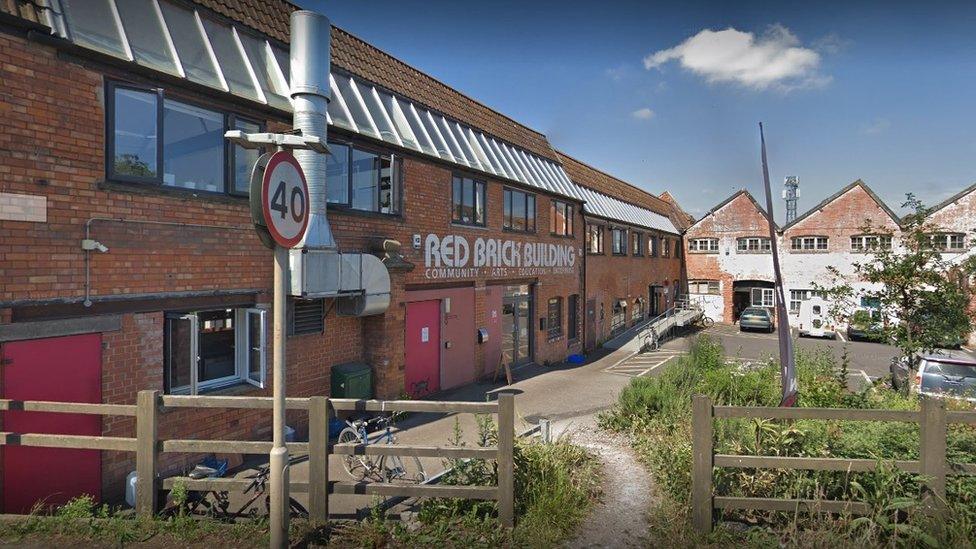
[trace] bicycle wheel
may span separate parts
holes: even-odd
[[[703,316],[701,320],[701,324],[703,328],[708,328],[714,325],[714,320],[706,316]]]
[[[365,479],[375,467],[371,458],[367,456],[349,455],[343,455],[342,460],[343,466],[345,470],[353,479],[361,481]],[[350,443],[359,444],[363,443],[357,431],[348,427],[339,432],[338,443]]]

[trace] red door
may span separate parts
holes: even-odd
[[[101,334],[81,335],[5,343],[1,350],[3,399],[36,400],[93,403],[101,402]],[[3,446],[3,513],[28,513],[37,501],[49,505],[61,505],[77,495],[88,494],[100,500],[101,484],[100,451],[31,447]],[[86,435],[101,435],[101,415],[5,411],[2,416],[4,431],[18,433],[44,433]]]
[[[406,309],[405,376],[405,391],[413,398],[421,398],[440,389],[440,300],[409,302]]]

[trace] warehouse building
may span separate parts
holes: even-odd
[[[289,54],[290,2],[247,0],[108,0],[45,2],[0,1],[0,108],[5,120],[0,132],[0,342],[3,398],[132,404],[139,389],[158,389],[169,394],[268,395],[271,256],[251,227],[247,198],[250,168],[259,152],[226,142],[224,131],[289,131],[293,125]],[[586,281],[585,226],[594,219],[678,241],[676,205],[629,187],[626,192],[573,179],[545,137],[337,28],[332,29],[327,119],[330,154],[324,166],[329,232],[336,245],[332,259],[359,272],[328,298],[308,293],[288,303],[288,393],[293,396],[336,394],[332,374],[366,372],[376,397],[423,397],[492,375],[502,364],[555,363],[584,350]],[[4,448],[2,480],[4,512],[24,510],[39,497],[57,492],[64,498],[84,492],[117,501],[134,458],[128,453],[51,450],[65,465],[52,474],[31,448]],[[161,417],[160,437],[261,439],[270,435],[270,421],[259,412],[184,409]],[[132,418],[58,417],[56,428],[79,434],[133,436]],[[677,256],[653,280],[669,288],[680,277]],[[6,432],[26,429],[25,416],[9,411],[2,416]],[[164,454],[166,471],[184,468],[198,457]],[[611,292],[633,307],[636,290]],[[289,422],[301,431],[303,418],[295,415]]]

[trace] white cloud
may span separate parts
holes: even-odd
[[[636,110],[631,113],[631,116],[636,119],[643,120],[648,120],[654,117],[656,113],[650,108],[645,107]]]
[[[875,119],[868,124],[867,124],[862,127],[862,133],[869,135],[876,135],[887,131],[891,126],[890,119],[880,117]]]
[[[683,68],[703,77],[710,83],[733,83],[759,90],[771,88],[786,91],[799,88],[824,86],[831,78],[818,73],[822,55],[812,49],[801,45],[799,39],[788,29],[781,25],[772,25],[760,36],[732,28],[716,31],[705,29],[674,47],[658,51],[643,58],[644,67],[649,70],[660,67],[668,62],[677,61]]]

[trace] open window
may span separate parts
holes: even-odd
[[[164,333],[164,367],[165,389],[168,394],[196,394],[237,384],[246,383],[263,388],[266,382],[267,358],[267,313],[264,309],[243,308],[239,309],[222,309],[184,313],[166,314]]]

